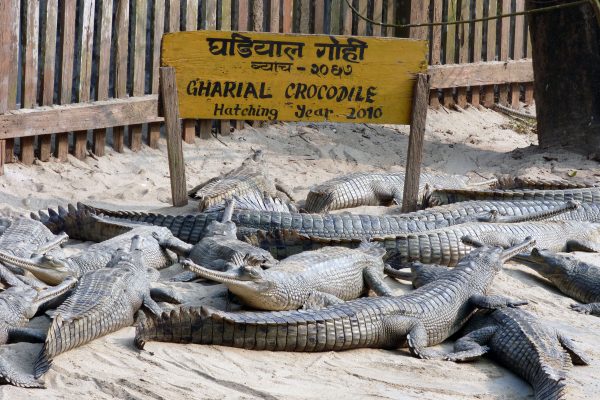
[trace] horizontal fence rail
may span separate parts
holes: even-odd
[[[141,149],[143,142],[156,149],[161,132],[162,119],[157,116],[158,73],[161,36],[166,32],[203,29],[407,37],[430,39],[429,53],[432,88],[429,102],[433,106],[492,105],[496,102],[517,107],[520,100],[528,104],[533,100],[531,61],[518,61],[532,54],[525,17],[519,16],[475,23],[406,29],[383,27],[367,22],[352,12],[344,0],[11,0],[0,0],[0,166],[18,159],[29,165],[36,158],[46,162],[53,155],[60,160],[66,160],[68,153],[82,159],[91,151],[98,156],[103,156],[107,143],[120,153],[127,145],[133,152]],[[352,4],[361,14],[376,21],[390,24],[458,20],[518,11],[524,9],[524,0],[353,0]],[[192,144],[197,136],[208,138],[215,134],[228,135],[232,129],[243,128],[244,121],[184,120],[183,125],[183,140]]]

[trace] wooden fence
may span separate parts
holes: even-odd
[[[36,156],[46,162],[52,155],[65,161],[69,152],[80,159],[86,157],[89,147],[96,156],[103,156],[107,142],[118,152],[122,152],[125,144],[133,151],[139,150],[144,142],[153,147],[157,147],[162,121],[157,115],[158,74],[160,41],[163,32],[203,29],[393,36],[407,36],[430,39],[430,65],[473,63],[467,68],[444,69],[438,76],[441,83],[432,87],[430,105],[491,105],[496,101],[516,105],[521,95],[526,103],[532,101],[532,85],[527,83],[531,75],[508,75],[508,81],[471,79],[481,71],[479,61],[518,59],[531,55],[525,20],[522,16],[469,24],[405,29],[388,28],[369,23],[355,15],[343,0],[0,0],[0,167],[17,159],[30,165]],[[522,9],[525,0],[353,0],[352,4],[363,14],[374,20],[389,23],[448,21],[491,15]],[[192,144],[196,135],[205,138],[216,132],[227,136],[231,129],[242,126],[243,121],[183,121],[183,139]]]

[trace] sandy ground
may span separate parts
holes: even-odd
[[[99,399],[298,398],[507,399],[527,399],[532,397],[532,389],[514,374],[486,359],[467,364],[419,360],[410,356],[406,350],[390,351],[368,349],[310,354],[256,352],[223,347],[149,343],[144,352],[137,352],[132,343],[134,328],[127,328],[57,357],[46,378],[47,390],[28,390],[7,386],[0,387],[0,399]],[[357,171],[401,171],[405,163],[408,126],[397,126],[281,123],[260,128],[249,128],[226,137],[184,146],[188,187],[236,167],[254,149],[262,149],[273,173],[290,186],[298,199],[304,198],[309,188],[339,174]],[[0,214],[13,215],[78,201],[119,208],[152,210],[167,209],[171,203],[165,142],[162,138],[158,151],[146,148],[135,154],[127,150],[122,154],[111,152],[99,159],[88,157],[83,162],[70,157],[67,163],[48,162],[27,166],[12,164],[6,166],[6,174],[0,178]],[[599,163],[561,150],[541,151],[536,148],[536,136],[530,132],[520,133],[511,119],[492,111],[469,108],[461,112],[441,110],[429,112],[423,163],[427,170],[470,175],[478,179],[500,173],[594,181],[600,180]],[[518,264],[509,264],[494,283],[493,291],[530,300],[528,307],[550,325],[567,333],[593,359],[592,366],[572,368],[570,377],[573,398],[600,398],[600,318],[576,314],[568,309],[571,299],[563,296],[532,271]],[[193,284],[177,284],[188,302],[226,307],[224,289],[218,285],[204,287]],[[0,356],[12,360],[19,369],[29,370],[41,345],[20,343],[2,346]],[[47,326],[49,320],[43,316],[31,321],[34,326]],[[408,286],[390,281],[399,294],[408,290]],[[370,206],[362,211],[386,212]],[[450,341],[440,347],[451,349]]]

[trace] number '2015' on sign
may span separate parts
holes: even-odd
[[[349,107],[349,113],[346,117],[349,119],[377,119],[382,117],[383,113],[381,107],[372,107],[357,109],[353,107]]]

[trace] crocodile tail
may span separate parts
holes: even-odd
[[[534,384],[534,395],[536,400],[561,400],[566,398],[567,387],[566,380],[562,377],[555,377],[546,375],[544,371],[540,372],[544,375],[536,380],[536,384]]]
[[[15,370],[6,360],[0,358],[0,379],[14,386],[26,388],[44,388],[45,386],[43,382],[36,379],[32,375],[28,374],[24,374],[20,372]]]
[[[222,213],[205,213],[175,216],[171,215],[128,211],[113,211],[81,204],[84,207],[103,217],[109,217],[114,220],[124,220],[142,223],[169,228],[174,236],[188,243],[198,243],[204,235],[207,227],[211,222],[219,220]]]

